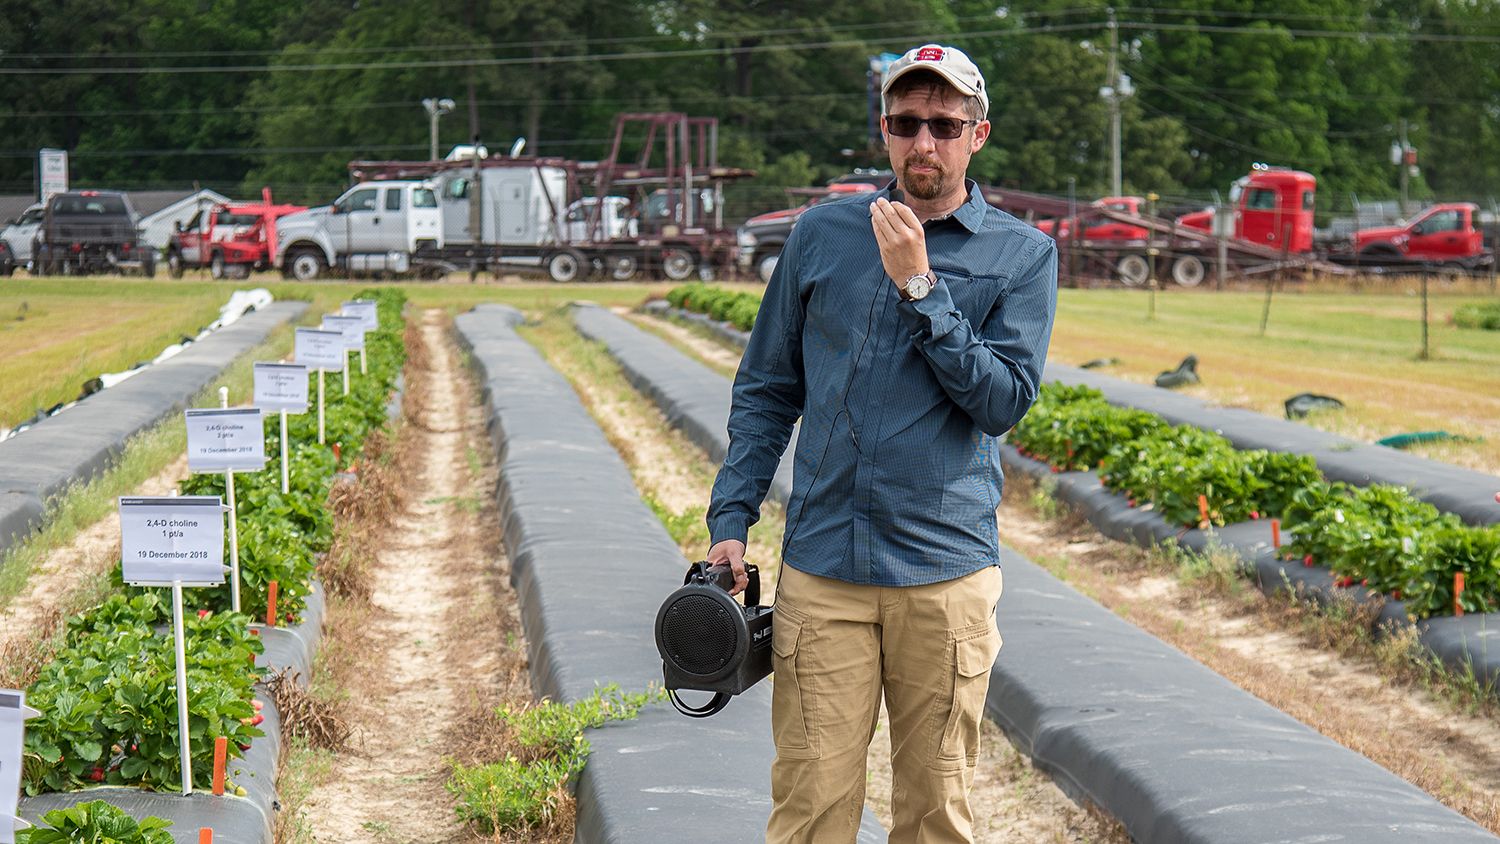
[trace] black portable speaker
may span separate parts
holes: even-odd
[[[757,566],[745,564],[748,580],[743,607],[728,594],[735,581],[729,565],[712,566],[701,560],[688,570],[683,586],[670,594],[660,608],[655,622],[655,638],[664,666],[665,686],[676,709],[691,717],[706,717],[723,710],[731,697],[744,691],[772,672],[772,607],[759,605],[760,586]],[[687,707],[675,693],[681,689],[715,692],[714,697],[702,707]]]

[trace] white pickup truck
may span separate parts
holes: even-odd
[[[277,221],[277,265],[287,277],[306,281],[325,276],[332,268],[354,273],[403,274],[413,270],[413,255],[425,249],[440,249],[444,244],[443,216],[433,187],[425,182],[411,179],[360,183],[344,193],[332,204],[285,216]]]

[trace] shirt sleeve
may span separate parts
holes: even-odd
[[[956,307],[947,284],[940,277],[929,295],[918,301],[901,300],[898,309],[913,341],[947,395],[967,412],[984,433],[999,437],[1022,418],[1036,399],[1052,328],[1057,294],[1057,257],[1055,243],[1046,238],[1023,255],[1009,287],[978,327]]]
[[[712,544],[727,539],[746,541],[749,527],[760,518],[760,508],[804,405],[805,383],[802,355],[802,336],[805,314],[800,281],[805,249],[802,234],[809,227],[804,219],[789,236],[763,297],[750,339],[735,378],[728,426],[729,444],[726,458],[716,478],[706,516]]]

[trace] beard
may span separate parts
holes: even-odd
[[[901,175],[901,183],[908,194],[917,199],[927,201],[935,200],[942,196],[947,188],[947,171],[939,161],[926,159],[919,155],[912,154],[904,160]],[[932,167],[936,171],[931,173],[913,173],[911,168],[918,165]]]

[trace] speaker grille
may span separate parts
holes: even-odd
[[[678,599],[669,607],[663,620],[662,639],[666,652],[681,670],[698,675],[711,675],[723,669],[734,656],[737,634],[737,630],[727,609],[723,604],[705,595],[688,594]]]

